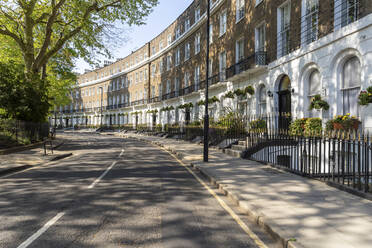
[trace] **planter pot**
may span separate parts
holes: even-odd
[[[340,123],[333,123],[333,126],[334,130],[342,130],[343,129],[343,125]]]

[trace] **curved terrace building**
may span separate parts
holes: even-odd
[[[160,124],[185,123],[201,119],[204,114],[204,106],[198,106],[198,102],[204,99],[204,91],[208,77],[210,97],[215,97],[220,101],[210,105],[211,118],[216,120],[229,111],[238,111],[244,114],[261,115],[280,113],[290,113],[293,118],[311,117],[321,117],[324,121],[338,114],[352,113],[360,118],[364,129],[372,128],[372,112],[370,107],[363,107],[358,104],[359,92],[372,85],[372,0],[211,0],[210,39],[206,41],[206,12],[207,0],[194,0],[192,4],[171,24],[160,34],[126,57],[79,76],[76,87],[71,93],[71,105],[58,107],[57,123],[68,127],[76,124],[89,125],[101,125],[147,124],[149,126]],[[310,98],[318,94],[330,104],[329,110],[309,111]],[[228,97],[227,92],[245,88],[249,85],[253,87],[255,93],[242,99]],[[209,75],[205,75],[206,47],[208,41],[210,46]],[[194,107],[185,109],[179,106],[190,103]]]

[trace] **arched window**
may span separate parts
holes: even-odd
[[[261,115],[266,114],[266,88],[263,84],[259,89],[258,98],[259,114]]]
[[[358,95],[360,91],[361,85],[361,65],[359,59],[356,57],[352,57],[346,61],[343,67],[342,74],[342,87],[341,92],[342,90],[343,112],[344,114],[348,113],[352,113],[359,116]]]
[[[321,80],[320,73],[318,70],[314,70],[310,73],[309,78],[308,95],[308,99],[309,105],[313,96],[314,97],[316,95],[321,93]],[[311,110],[309,114],[311,118],[312,117],[312,113]]]

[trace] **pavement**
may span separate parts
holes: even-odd
[[[65,152],[73,152],[74,156],[45,165],[0,178],[0,248],[16,247],[21,248],[58,248],[62,247],[77,248],[157,247],[172,248],[184,247],[197,248],[209,248],[246,247],[250,248],[277,247],[269,235],[257,229],[255,224],[250,223],[246,215],[233,209],[236,214],[235,219],[222,205],[193,175],[167,152],[157,147],[135,139],[124,139],[111,135],[100,135],[89,133],[64,133],[67,143],[59,149]],[[259,245],[242,227],[243,223],[257,235],[266,246]],[[228,203],[227,197],[213,189],[223,202]],[[240,217],[241,223],[236,222],[236,216]]]
[[[44,146],[41,142],[37,147],[35,147],[18,152],[14,152],[9,154],[4,155],[0,155],[0,176],[2,176],[14,172],[19,171],[30,168],[37,165],[42,165],[47,163],[53,161],[67,157],[72,155],[72,153],[67,153],[63,151],[57,149],[64,144],[65,140],[61,138],[57,138],[51,142],[53,143],[47,142],[46,149],[47,152],[45,156],[44,151]],[[52,151],[52,147],[53,149],[53,154]],[[7,153],[6,151],[3,152]]]
[[[356,196],[329,186],[322,182],[303,177],[286,172],[252,161],[231,157],[216,149],[210,149],[208,163],[202,162],[202,146],[184,141],[131,133],[119,135],[129,138],[133,138],[160,146],[176,155],[186,164],[194,167],[207,177],[223,191],[229,198],[233,200],[250,216],[254,218],[258,225],[262,227],[282,242],[283,247],[330,248],[372,248],[372,201]]]

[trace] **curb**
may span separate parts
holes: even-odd
[[[24,151],[26,150],[35,148],[39,146],[43,145],[44,141],[43,141],[23,146],[21,146],[10,148],[3,150],[0,151],[0,155],[7,155],[12,153]]]
[[[0,170],[0,177],[3,176],[13,173],[18,172],[31,168],[38,166],[46,165],[47,163],[56,161],[69,157],[73,155],[72,153],[67,153],[69,154],[62,154],[55,157],[49,161],[44,163],[32,165],[23,165],[15,167],[8,169]]]
[[[218,179],[211,175],[202,168],[194,163],[183,160],[184,155],[181,153],[174,150],[158,141],[151,141],[144,139],[140,137],[131,137],[138,140],[158,146],[162,147],[166,150],[170,152],[187,165],[195,169],[201,173],[211,184],[215,186],[225,195],[244,211],[245,214],[254,219],[255,224],[262,228],[273,238],[279,242],[283,248],[303,248],[303,246],[298,243],[295,244],[293,239],[286,238],[282,233],[279,227],[261,214],[259,213],[258,209],[256,209],[252,206],[247,206],[247,204],[242,203],[238,194],[235,193],[230,190],[226,189],[226,185],[221,184]]]

